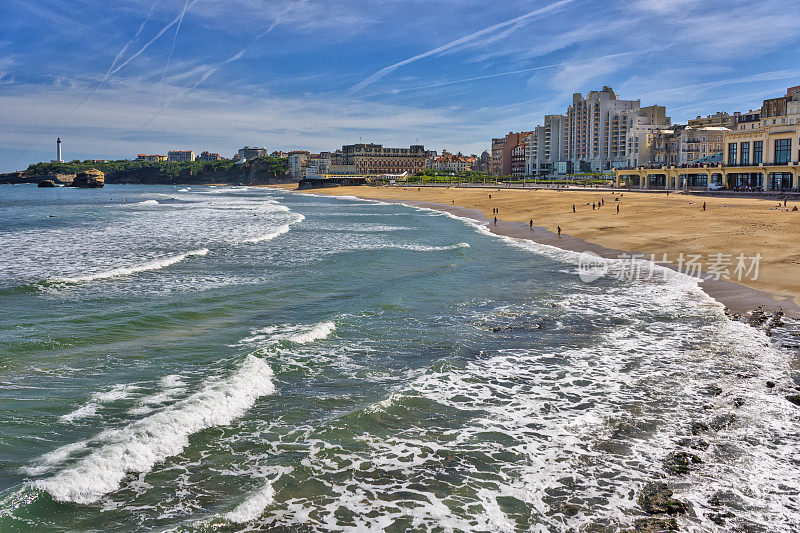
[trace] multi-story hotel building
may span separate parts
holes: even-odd
[[[558,164],[566,161],[565,153],[566,143],[566,115],[545,115],[543,126],[537,126],[534,131],[534,135],[528,138],[528,160],[527,165],[528,175],[545,175],[558,172]]]
[[[194,161],[195,159],[195,153],[190,150],[179,150],[177,151],[169,151],[167,157],[167,161],[181,162]]]
[[[594,172],[627,165],[627,145],[628,123],[625,113],[640,110],[640,100],[620,100],[610,87],[604,86],[601,91],[592,91],[585,97],[580,93],[573,94],[573,102],[566,111],[567,123],[566,148],[568,156],[577,170]]]
[[[723,165],[729,168],[726,174],[728,187],[749,187],[773,190],[782,190],[800,187],[798,180],[800,176],[800,86],[789,88],[783,97],[764,100],[760,113],[749,113],[758,119],[740,121],[735,128],[725,136],[724,144]]]
[[[264,157],[268,155],[267,149],[263,147],[250,147],[246,146],[239,150],[237,155],[239,159],[243,159],[247,160],[259,157]]]
[[[342,150],[332,154],[331,172],[335,173],[376,175],[389,174],[413,174],[424,170],[428,153],[422,145],[413,145],[408,148],[390,148],[375,144],[355,144],[342,146]]]
[[[534,132],[530,131],[524,132],[510,132],[503,138],[492,139],[492,156],[490,171],[493,175],[500,176],[521,176],[525,175],[526,163],[525,153],[526,149],[526,139]],[[520,155],[523,157],[522,162],[520,167]],[[516,150],[516,156],[513,154]]]
[[[708,157],[697,160],[693,163],[676,158],[657,162],[653,166],[617,171],[617,182],[626,181],[629,185],[642,188],[704,188],[713,183],[729,188],[778,191],[800,188],[800,86],[788,88],[786,96],[764,100],[760,110],[736,115],[736,123],[733,129],[721,128],[700,128],[693,132],[688,128],[690,137],[685,144],[690,147],[692,138],[696,144],[702,143],[701,132],[722,131],[720,162],[710,162]],[[716,147],[718,137],[714,137],[706,151],[713,151]],[[713,137],[709,133],[707,141]]]
[[[167,161],[167,155],[149,154],[138,154],[136,161],[156,162]]]
[[[205,151],[195,158],[198,161],[219,161],[223,159],[218,153],[212,153]]]

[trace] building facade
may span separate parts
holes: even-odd
[[[573,94],[573,103],[568,107],[566,115],[567,130],[566,135],[566,148],[568,156],[577,171],[596,172],[627,165],[627,145],[628,123],[626,113],[640,110],[640,100],[620,100],[610,87],[604,86],[601,91],[592,91],[585,97],[580,93]]]
[[[239,158],[247,160],[259,157],[263,157],[268,156],[268,152],[266,148],[250,147],[246,146],[239,150],[238,153]]]
[[[711,127],[699,128],[684,127],[680,136],[671,131],[672,143],[679,142],[669,148],[675,150],[675,157],[660,161],[651,166],[617,172],[617,183],[624,181],[634,187],[675,189],[688,188],[704,188],[714,184],[730,189],[781,191],[800,189],[800,86],[789,88],[785,96],[764,100],[761,109],[742,114],[737,114],[734,128]],[[713,152],[719,145],[721,152],[690,161],[692,157],[702,152],[702,148],[693,151],[689,146],[702,144],[704,136],[706,145],[705,152]],[[680,153],[688,154],[683,161]]]
[[[223,159],[218,153],[211,153],[207,151],[203,151],[200,155],[196,157],[196,160],[201,161],[219,161]]]
[[[492,147],[490,173],[496,176],[512,176],[514,171],[519,175],[524,175],[525,171],[525,163],[526,141],[527,137],[533,133],[531,130],[524,132],[509,132],[505,137],[501,138],[492,139]],[[521,172],[519,161],[520,153],[523,158]]]
[[[156,162],[167,161],[168,155],[146,154],[138,154],[136,160],[139,161],[152,162]]]
[[[195,160],[195,153],[190,150],[178,150],[176,151],[169,151],[167,157],[167,161],[178,162],[186,162]]]
[[[379,175],[390,174],[413,174],[425,170],[428,153],[422,145],[412,145],[408,148],[391,148],[376,144],[356,144],[343,146],[341,150],[331,154],[331,173]]]

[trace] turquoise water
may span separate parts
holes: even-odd
[[[692,510],[678,521],[687,530],[792,531],[800,517],[799,411],[783,398],[796,376],[796,357],[774,347],[762,333],[726,319],[720,306],[702,293],[693,281],[675,277],[628,283],[608,277],[586,285],[576,274],[574,253],[492,235],[477,224],[433,211],[347,198],[324,198],[258,188],[108,186],[99,191],[8,186],[0,194],[0,529],[40,531],[214,530],[563,531],[625,528],[645,516],[635,497],[647,481],[664,480]],[[669,453],[687,449],[703,460],[684,476],[669,475],[663,462]],[[693,422],[707,423],[711,429],[692,435]]]

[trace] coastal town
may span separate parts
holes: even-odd
[[[548,114],[541,125],[493,139],[490,147],[479,155],[430,150],[419,144],[398,148],[369,143],[346,145],[332,151],[284,150],[245,146],[230,158],[208,151],[196,152],[186,149],[169,150],[166,154],[137,154],[133,161],[151,163],[214,162],[230,161],[237,165],[268,157],[284,161],[286,178],[297,181],[360,177],[386,177],[402,182],[413,176],[432,174],[464,178],[459,181],[505,181],[534,180],[546,183],[567,183],[578,178],[593,178],[617,187],[653,190],[725,190],[741,192],[794,192],[800,188],[800,85],[787,88],[785,95],[766,99],[759,108],[730,113],[722,111],[688,120],[686,124],[673,124],[665,106],[654,105],[642,106],[641,100],[624,100],[609,86],[585,94],[575,93],[564,114]],[[54,163],[63,163],[60,137]],[[109,163],[107,159],[91,159],[87,163]]]

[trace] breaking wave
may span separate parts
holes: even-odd
[[[130,267],[122,267],[110,270],[82,276],[70,277],[62,277],[52,278],[47,281],[53,283],[64,283],[71,284],[129,275],[145,271],[158,270],[180,262],[192,256],[205,256],[210,251],[206,248],[196,250]]]
[[[208,428],[227,425],[250,409],[260,397],[274,393],[273,371],[266,362],[249,354],[239,368],[227,377],[215,380],[196,393],[156,413],[121,428],[104,431],[88,442],[96,445],[89,454],[51,477],[33,482],[33,487],[46,491],[57,501],[85,504],[96,502],[105,494],[118,490],[126,473],[147,473],[157,464],[170,456],[178,455],[189,443],[189,436]]]

